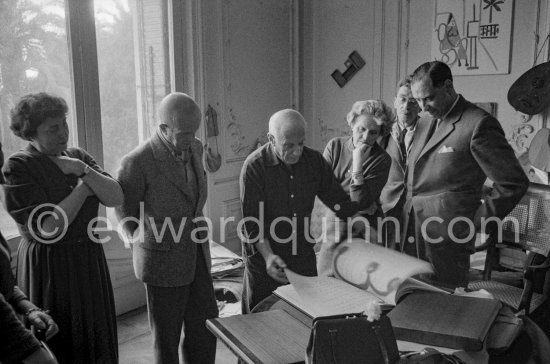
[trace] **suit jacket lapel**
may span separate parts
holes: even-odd
[[[400,148],[398,141],[394,138],[393,134],[392,134],[389,139],[387,147],[387,151],[389,155],[396,156],[398,159],[400,168],[404,170],[404,168],[406,164],[406,155],[404,155],[404,151]]]
[[[200,211],[204,205],[206,201],[207,195],[207,187],[206,176],[204,171],[202,155],[203,152],[201,144],[197,143],[197,144],[193,146],[192,155],[192,159],[194,171],[196,176],[198,193],[197,203],[197,207]],[[199,210],[195,212],[200,212]]]
[[[412,145],[409,154],[409,162],[416,163],[421,153],[428,142],[428,140],[432,134],[433,129],[436,127],[436,120],[434,119],[425,122],[421,118],[417,123],[415,134],[415,140]]]
[[[181,191],[186,195],[191,196],[192,191],[184,181],[185,177],[182,172],[181,166],[176,164],[171,154],[156,133],[151,138],[150,143],[153,153],[154,159],[158,161],[159,165],[159,171],[172,183]]]
[[[388,142],[388,146],[387,147],[391,154],[395,155],[399,157],[399,165],[403,170],[403,168],[407,162],[407,153],[405,150],[401,149],[401,145],[399,143],[399,136],[400,130],[396,120],[396,122],[393,125]]]
[[[448,120],[443,120],[441,125],[435,131],[433,135],[429,139],[420,153],[419,158],[420,158],[426,153],[433,148],[438,144],[451,133],[454,129],[454,124],[446,121]],[[436,120],[433,120],[434,125],[436,122]],[[436,127],[436,125],[433,126]]]
[[[459,95],[459,100],[453,109],[441,123],[439,127],[429,139],[422,150],[418,158],[419,159],[425,154],[436,146],[451,133],[452,133],[455,128],[454,124],[460,120],[464,107],[464,99]],[[435,123],[435,120],[432,121]]]

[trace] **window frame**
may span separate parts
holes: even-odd
[[[65,0],[66,18],[67,22],[66,26],[68,41],[71,73],[73,89],[75,121],[76,125],[78,146],[88,151],[101,166],[104,162],[103,150],[99,80],[95,21],[94,0],[78,1]]]
[[[95,21],[94,0],[75,1],[65,0],[67,31],[74,102],[73,108],[76,122],[78,146],[88,151],[100,165],[104,164],[99,79]],[[200,39],[194,35],[199,35],[196,26],[200,3],[196,0],[160,0],[165,2],[168,21],[169,50],[168,54],[170,66],[171,92],[185,92],[195,97],[195,89],[201,90],[201,86],[196,84],[195,69],[200,51]],[[181,40],[175,41],[175,34],[181,34]],[[195,101],[201,106],[200,99]],[[190,80],[186,85],[185,80]]]

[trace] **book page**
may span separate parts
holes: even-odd
[[[453,290],[440,288],[420,280],[413,278],[407,278],[399,287],[396,293],[395,298],[396,303],[400,301],[402,297],[403,297],[409,293],[420,290],[450,294],[453,293]]]
[[[244,264],[242,258],[228,249],[224,247],[217,243],[210,241],[211,269],[211,274],[213,278],[222,278],[224,277],[240,271]]]
[[[427,262],[384,247],[369,243],[361,239],[350,239],[349,241],[341,244],[336,248],[333,263],[333,271],[336,277],[363,290],[367,291],[379,297],[388,304],[396,305],[395,297],[399,287],[407,278],[420,273],[434,273],[431,265]]]
[[[366,310],[368,305],[373,302],[384,303],[380,298],[368,292],[348,284],[334,277],[305,277],[286,269],[285,271],[291,285],[282,287],[293,287],[292,288],[300,299],[296,300],[294,295],[294,303],[284,297],[281,297],[280,287],[274,292],[279,296],[303,311],[312,317],[325,316],[362,312]],[[289,288],[283,289],[283,294],[290,292]]]
[[[304,313],[313,318],[318,317],[323,315],[316,309],[316,304],[311,304],[309,305],[304,302],[291,284],[286,284],[288,285],[279,286],[273,293],[277,296]]]

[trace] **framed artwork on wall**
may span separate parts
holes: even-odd
[[[537,149],[533,150],[533,143],[535,136],[546,129],[542,128],[543,121],[541,117],[537,117],[517,112],[517,122],[513,124],[511,132],[506,138],[512,147],[525,173],[531,182],[542,184],[550,184],[549,176],[549,172],[542,169],[543,167],[535,160],[531,157]],[[549,153],[543,152],[544,156]]]
[[[432,59],[439,60],[446,63],[451,67],[453,75],[508,74],[510,69],[511,32],[513,12],[513,0],[436,0],[435,3],[431,53]]]

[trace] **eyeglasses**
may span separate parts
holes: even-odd
[[[400,103],[405,104],[405,103],[411,105],[416,105],[417,103],[416,99],[412,98],[406,98],[408,99],[402,98],[400,98],[399,101]]]

